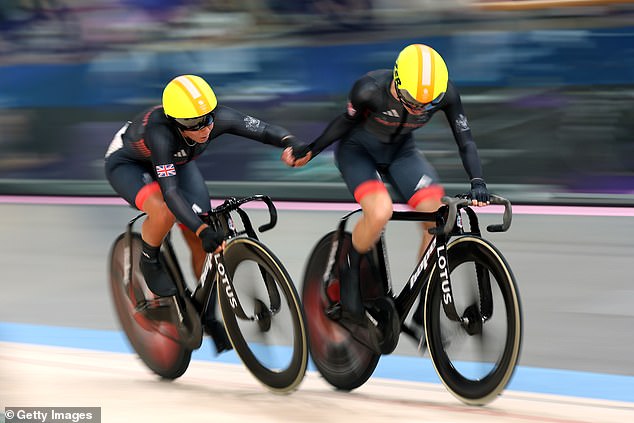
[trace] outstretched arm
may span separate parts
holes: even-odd
[[[290,151],[295,150],[295,152],[306,145],[299,142],[294,135],[284,128],[280,126],[268,123],[257,118],[242,113],[229,107],[221,106],[218,112],[218,124],[215,129],[218,133],[229,133],[247,138],[284,149],[281,159],[291,166],[297,166],[305,164],[310,158],[308,150],[304,151],[302,162],[291,157]]]
[[[447,94],[447,103],[443,108],[455,139],[459,149],[459,153],[464,167],[470,179],[471,187],[471,195],[473,205],[483,206],[489,203],[489,196],[486,184],[483,178],[481,163],[477,147],[473,139],[471,131],[461,101],[459,94],[451,82]]]
[[[373,108],[380,89],[373,78],[365,76],[356,81],[349,94],[349,98],[346,112],[337,116],[332,120],[321,134],[310,144],[296,148],[294,147],[289,154],[290,160],[300,158],[305,154],[309,153],[314,157],[333,143],[345,137],[352,129],[356,124],[363,120],[367,110]]]

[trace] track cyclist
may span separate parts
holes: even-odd
[[[168,297],[177,294],[176,287],[159,259],[159,250],[164,238],[175,223],[179,222],[185,240],[191,252],[192,264],[195,276],[200,279],[206,253],[218,253],[224,248],[223,235],[207,225],[201,217],[211,211],[210,196],[203,177],[195,161],[216,138],[223,134],[232,134],[282,148],[292,147],[298,144],[294,136],[286,129],[244,114],[227,106],[219,105],[213,90],[203,78],[195,75],[182,75],[173,79],[165,86],[162,96],[162,103],[145,110],[121,128],[115,135],[105,155],[105,170],[107,178],[114,190],[131,205],[146,213],[142,228],[143,249],[140,259],[140,268],[150,290],[158,297]],[[215,303],[206,317],[205,330],[213,339],[218,353],[231,348],[222,323],[215,320]]]
[[[365,319],[359,284],[359,269],[361,256],[370,250],[379,238],[393,211],[393,203],[382,178],[390,182],[402,200],[417,211],[430,212],[439,209],[444,192],[436,171],[416,146],[411,132],[424,126],[436,112],[443,111],[451,128],[463,165],[470,180],[472,205],[485,207],[489,202],[489,194],[483,177],[479,155],[457,89],[448,77],[448,69],[441,55],[431,47],[421,44],[413,44],[404,48],[399,54],[393,69],[375,70],[364,75],[354,83],[348,98],[347,111],[336,117],[315,141],[305,146],[298,145],[284,152],[282,158],[289,165],[301,166],[334,142],[339,140],[335,153],[336,163],[348,188],[362,208],[362,215],[352,232],[353,247],[348,257],[349,267],[342,274],[340,299],[343,318],[362,324]],[[434,223],[426,221],[419,256],[433,237],[426,231]],[[422,302],[413,317],[415,323],[422,326]]]

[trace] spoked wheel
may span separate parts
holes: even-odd
[[[192,350],[187,348],[176,341],[179,337],[178,331],[175,325],[167,321],[158,321],[147,318],[144,312],[135,310],[137,299],[141,299],[145,296],[150,299],[153,295],[146,285],[139,268],[139,259],[142,246],[140,233],[131,233],[131,247],[128,251],[125,233],[119,236],[112,245],[110,256],[110,284],[112,297],[120,323],[132,347],[144,363],[155,373],[166,379],[175,379],[181,376],[186,370],[190,362]],[[127,281],[130,267],[132,264],[131,280]]]
[[[308,323],[311,355],[316,367],[325,380],[333,386],[342,390],[351,390],[357,388],[365,383],[373,373],[378,363],[380,355],[359,342],[345,329],[326,315],[326,310],[331,303],[339,300],[339,280],[333,280],[325,283],[324,278],[333,244],[333,240],[338,234],[334,231],[325,236],[317,243],[310,256],[304,274],[302,297]],[[351,245],[351,237],[350,233],[346,233],[338,260],[344,260]],[[373,286],[368,280],[372,277],[367,268],[362,262],[361,273],[362,287]]]
[[[296,389],[304,377],[308,362],[308,338],[305,320],[298,293],[289,275],[277,257],[257,240],[249,238],[237,238],[229,242],[224,252],[224,261],[226,269],[218,268],[220,274],[219,289],[223,291],[218,295],[223,319],[225,323],[228,335],[235,350],[245,365],[259,381],[274,391],[285,393]],[[241,319],[234,314],[233,308],[236,304],[236,298],[250,319]],[[232,292],[228,284],[223,282],[223,270],[232,281],[236,291]]]
[[[425,308],[425,328],[430,354],[437,373],[448,390],[463,402],[474,405],[484,405],[491,401],[504,390],[512,375],[519,357],[522,334],[521,309],[519,296],[513,275],[504,258],[494,246],[480,238],[467,236],[456,239],[448,247],[449,273],[456,310],[460,316],[466,318],[464,324],[447,319],[442,304],[444,294],[438,268],[434,269],[432,280],[427,289]]]

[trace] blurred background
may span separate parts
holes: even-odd
[[[0,194],[114,195],[103,174],[103,156],[114,133],[143,108],[159,103],[163,86],[177,74],[194,73],[207,78],[222,103],[289,129],[306,142],[312,141],[335,115],[342,113],[351,84],[369,69],[391,68],[399,49],[412,42],[429,43],[442,54],[459,89],[482,158],[485,177],[492,191],[507,196],[516,203],[634,205],[634,1],[603,0],[513,1],[455,0],[241,0],[1,0],[0,13]],[[198,160],[214,196],[266,193],[277,199],[351,201],[328,149],[302,169],[287,169],[279,159],[279,149],[224,135]],[[439,114],[414,136],[450,192],[465,191],[469,185],[445,117]]]

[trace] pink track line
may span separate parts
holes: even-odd
[[[576,206],[548,206],[518,205],[513,207],[513,214],[545,215],[594,216],[623,217],[634,217],[634,207]],[[28,204],[49,205],[102,205],[129,206],[123,199],[116,197],[77,197],[55,196],[0,196],[0,204],[19,204],[24,205]],[[278,210],[301,211],[337,211],[346,212],[356,210],[360,206],[355,203],[342,203],[287,201],[275,201],[275,205]],[[503,211],[502,206],[490,206],[478,209],[478,213],[498,214]],[[251,209],[265,209],[266,205],[261,202],[252,202],[243,207]],[[395,210],[411,210],[407,205],[395,204]],[[212,199],[212,205],[219,205],[224,199]]]

